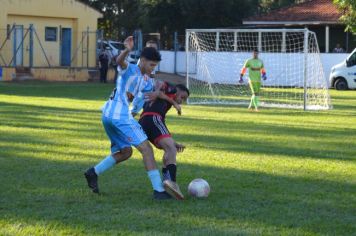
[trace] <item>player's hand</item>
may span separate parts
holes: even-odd
[[[134,43],[133,36],[129,36],[129,37],[125,39],[124,44],[125,48],[131,51],[133,49],[134,45]]]
[[[175,143],[175,145],[178,153],[179,152],[183,152],[185,148],[185,146],[181,144]]]
[[[153,92],[151,92],[145,93],[144,97],[145,101],[152,101],[156,100],[159,95],[159,92],[161,91],[157,90]]]
[[[243,83],[243,75],[241,74],[240,76],[239,83]]]
[[[177,111],[178,115],[181,115],[181,107],[178,103],[174,103],[173,105]]]

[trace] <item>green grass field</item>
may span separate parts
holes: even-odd
[[[167,123],[176,140],[187,145],[186,151],[178,156],[178,179],[183,192],[187,193],[187,186],[192,179],[200,177],[210,182],[211,194],[206,200],[188,198],[183,201],[173,201],[157,202],[152,199],[152,190],[140,156],[135,150],[134,157],[100,176],[101,195],[93,195],[87,187],[82,173],[89,167],[95,164],[108,154],[110,145],[102,127],[100,108],[110,93],[113,85],[78,83],[0,83],[0,235],[164,235],[168,234],[183,235],[356,235],[356,91],[331,91],[334,110],[315,112],[305,112],[300,110],[262,109],[260,113],[249,113],[245,107],[230,106],[183,106],[183,116],[178,117],[173,110],[168,114]],[[160,166],[162,152],[155,150],[156,157]]]

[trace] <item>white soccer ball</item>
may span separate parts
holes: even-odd
[[[190,196],[201,198],[208,197],[208,196],[210,192],[210,187],[207,181],[203,179],[199,178],[197,179],[193,179],[195,180],[191,181],[188,187],[188,192]]]

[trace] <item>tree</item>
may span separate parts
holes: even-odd
[[[260,0],[260,13],[265,13],[275,9],[288,6],[294,4],[305,2],[307,0]]]
[[[142,15],[141,8],[141,0],[81,0],[85,3],[102,12],[104,17],[101,19],[99,19],[99,29],[103,29],[105,33],[105,38],[117,39],[121,39],[125,38],[128,34],[132,34],[134,30],[141,27],[140,20]]]
[[[174,32],[176,31],[180,34],[184,34],[186,28],[213,28],[238,27],[241,23],[242,19],[257,12],[259,3],[259,0],[175,0],[142,0],[142,5],[143,13],[141,19],[143,30],[147,30],[150,32],[159,32],[164,40],[165,41],[171,41]],[[172,47],[173,46],[166,42],[164,46]]]
[[[347,25],[345,31],[350,31],[354,33],[356,33],[356,1],[354,0],[334,0],[334,2],[343,13],[342,17],[339,19],[342,21]]]

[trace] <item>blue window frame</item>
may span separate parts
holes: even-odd
[[[57,27],[45,27],[45,41],[49,41],[56,42],[57,40]]]

